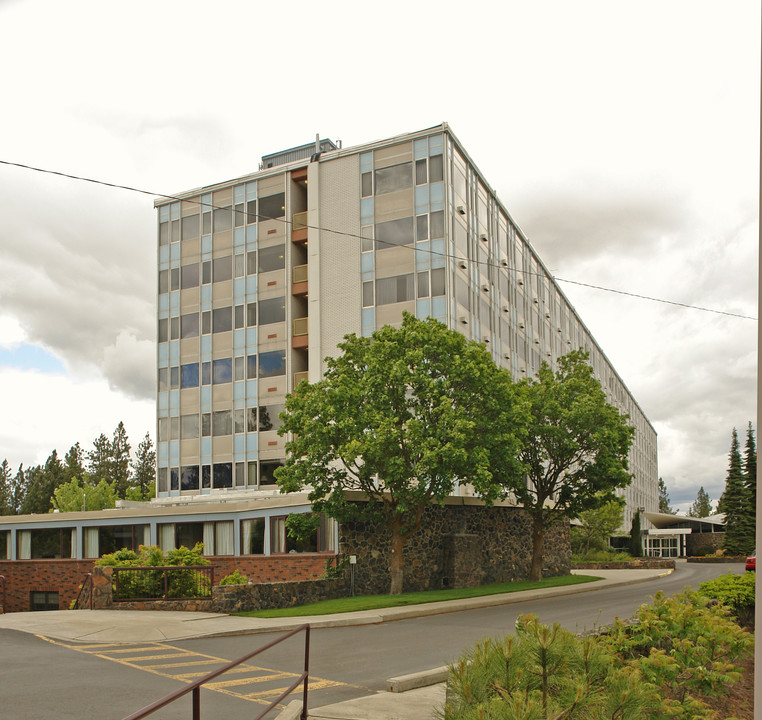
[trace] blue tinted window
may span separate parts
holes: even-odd
[[[212,364],[212,380],[213,384],[218,384],[227,383],[232,381],[232,358],[226,358],[228,359],[214,360]]]
[[[286,371],[285,351],[274,351],[260,354],[259,367],[259,374],[261,378],[285,375]]]
[[[193,363],[189,364],[181,365],[181,388],[185,388],[198,387],[199,383],[199,368],[198,363]]]

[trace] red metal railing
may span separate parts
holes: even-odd
[[[86,598],[88,598],[88,606],[91,611],[93,608],[93,578],[92,573],[87,573],[81,585],[73,606],[73,609],[81,609],[80,601],[84,594],[87,592]]]
[[[304,624],[289,632],[254,651],[234,660],[185,687],[178,690],[126,717],[122,720],[140,720],[187,694],[192,692],[192,720],[200,720],[201,716],[200,707],[200,689],[203,684],[219,676],[247,660],[265,651],[304,630],[305,634],[304,672],[277,698],[252,720],[260,720],[278,704],[301,684],[304,683],[301,719],[307,720],[310,631],[310,624]]]
[[[202,566],[161,566],[113,567],[113,589],[115,602],[132,601],[181,599],[198,599],[211,598],[214,581],[214,566],[206,565]]]
[[[2,607],[0,610],[0,614],[5,613],[6,603],[6,579],[4,575],[0,575],[0,596],[2,603]]]

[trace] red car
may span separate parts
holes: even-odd
[[[747,557],[746,562],[745,569],[748,571],[755,571],[756,567],[756,550],[754,550],[751,555]]]

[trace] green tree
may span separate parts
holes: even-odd
[[[744,534],[751,548],[755,547],[756,543],[757,464],[757,454],[753,428],[750,421],[748,426],[743,458],[743,471],[746,500],[746,509],[744,527]]]
[[[725,535],[722,547],[729,553],[735,555],[747,554],[753,550],[753,539],[748,537],[748,528],[746,515],[748,511],[748,497],[745,484],[741,457],[737,432],[735,427],[732,432],[731,445],[725,491],[723,495],[723,504]]]
[[[688,512],[689,516],[697,518],[704,518],[709,516],[712,512],[711,501],[709,495],[707,494],[702,486],[698,491],[696,500],[692,505]]]
[[[76,477],[79,478],[83,477],[85,470],[84,462],[85,462],[84,452],[78,441],[66,454],[64,458],[64,473],[67,482]]]
[[[14,514],[13,503],[13,478],[11,468],[6,458],[0,465],[0,515],[10,515]]]
[[[87,461],[87,465],[86,470],[90,477],[98,480],[103,479],[111,481],[111,443],[105,434],[101,433],[93,442],[93,450],[86,453]]]
[[[146,433],[144,439],[139,443],[134,461],[132,461],[131,487],[127,492],[126,497],[130,499],[149,500],[155,493],[155,475],[156,455],[150,435]]]
[[[670,505],[670,500],[666,485],[663,479],[660,476],[658,486],[658,492],[659,496],[658,503],[658,510],[660,513],[675,514],[675,512]]]
[[[38,466],[27,469],[25,474],[26,488],[20,510],[21,514],[40,513],[46,513],[50,511],[54,490],[66,481],[63,465],[54,449],[43,466]]]
[[[528,480],[512,481],[510,489],[532,520],[532,556],[530,580],[541,580],[544,552],[544,538],[547,531],[565,517],[575,517],[604,503],[616,499],[616,490],[630,484],[627,456],[635,430],[626,423],[628,418],[607,402],[600,384],[593,376],[593,370],[587,361],[587,353],[574,351],[558,359],[558,370],[554,372],[547,363],[543,363],[536,379],[522,380],[521,389],[529,408],[528,430],[519,453]]]
[[[641,514],[639,508],[633,517],[630,533],[630,554],[634,557],[640,557],[643,555],[641,526]]]
[[[65,512],[88,510],[101,510],[107,508],[114,508],[116,503],[117,495],[113,486],[102,479],[94,485],[89,481],[89,477],[85,475],[83,479],[75,478],[61,485],[54,490],[54,496],[51,502],[54,509]]]
[[[580,513],[578,519],[582,526],[575,526],[572,530],[573,543],[580,552],[586,553],[592,550],[604,550],[608,545],[608,539],[622,525],[624,500],[620,498],[605,503],[599,507],[584,511]]]
[[[22,463],[19,467],[17,472],[12,481],[12,500],[13,514],[19,514],[25,498],[27,489],[26,480],[26,476]]]
[[[130,452],[131,448],[123,422],[121,420],[114,431],[111,446],[111,476],[110,480],[114,485],[119,497],[123,498],[130,484]]]
[[[279,434],[294,433],[287,445],[288,459],[275,475],[282,492],[295,492],[311,486],[309,497],[314,510],[342,520],[383,521],[391,536],[390,593],[402,593],[404,572],[403,546],[421,524],[423,510],[432,503],[441,503],[453,491],[456,480],[472,483],[487,503],[495,499],[502,490],[493,480],[518,482],[522,475],[514,429],[521,426],[521,408],[516,405],[515,388],[507,372],[498,369],[482,344],[472,342],[433,319],[419,320],[406,313],[400,328],[384,326],[369,338],[349,335],[339,344],[340,356],[328,359],[324,379],[315,384],[301,383],[287,399]],[[348,491],[360,491],[367,502],[351,502]]]

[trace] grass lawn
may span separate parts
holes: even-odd
[[[240,616],[274,618],[332,614],[427,603],[509,593],[521,591],[586,583],[600,579],[594,576],[578,575],[568,575],[544,579],[538,582],[520,581],[499,583],[470,588],[441,590],[407,593],[395,596],[389,595],[371,595],[350,597],[321,601],[301,606],[285,608],[234,613]]]

